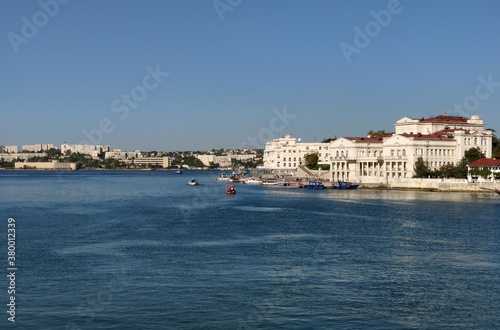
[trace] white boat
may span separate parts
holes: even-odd
[[[199,185],[198,181],[195,179],[191,179],[188,183],[188,185],[193,185],[191,186],[198,185]]]
[[[267,179],[262,182],[263,185],[274,186],[276,186],[280,183],[275,179]]]
[[[230,176],[229,178],[225,173],[221,173],[219,177],[216,178],[216,180],[221,181],[228,181],[230,180]]]
[[[250,178],[245,182],[248,184],[262,184],[263,182],[263,181],[255,179],[255,178],[252,177]]]

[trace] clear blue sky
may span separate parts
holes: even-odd
[[[42,143],[78,143],[87,139],[82,131],[94,132],[93,140],[126,150],[203,150],[263,144],[263,139],[292,133],[306,142],[335,136],[364,136],[370,129],[392,131],[394,122],[405,116],[416,117],[443,114],[477,114],[485,120],[487,126],[500,131],[500,20],[500,2],[496,0],[464,1],[401,0],[397,7],[393,1],[259,0],[219,0],[218,13],[212,0],[204,1],[73,0],[56,8],[54,0],[28,1],[5,0],[0,3],[1,67],[0,87],[2,118],[0,122],[0,145],[16,145]],[[369,45],[363,38],[355,40],[355,26],[364,31],[369,27]],[[272,118],[284,109],[295,117],[284,122]],[[356,40],[359,48],[346,59],[340,45],[356,47]],[[148,77],[147,67],[164,72],[157,80]],[[380,15],[383,24],[376,22],[371,12],[389,11],[391,17]],[[495,82],[479,89],[479,99],[475,94],[480,81],[478,77]],[[134,91],[137,102],[130,98],[128,105],[120,98]],[[469,104],[462,113],[453,110],[453,104]],[[40,4],[46,4],[50,15],[43,12]],[[149,91],[143,87],[144,78]]]

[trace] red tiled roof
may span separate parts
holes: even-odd
[[[404,133],[406,134],[399,134],[406,137],[412,138],[415,140],[445,140],[452,141],[455,139],[452,137],[448,137],[447,132],[450,130],[442,130],[431,134],[429,134],[425,135],[420,133],[418,134],[410,134]]]
[[[394,135],[394,133],[388,133],[386,134],[381,136],[361,137],[344,137],[344,138],[354,142],[363,143],[383,143],[384,138],[386,138],[390,137]]]
[[[420,123],[421,122],[440,123],[467,123],[468,119],[469,118],[458,116],[452,116],[440,115],[435,117],[425,118],[418,119]]]
[[[469,167],[499,167],[500,165],[500,159],[488,158],[482,158],[468,164]]]

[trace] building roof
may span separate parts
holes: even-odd
[[[468,123],[468,118],[459,116],[453,116],[439,115],[435,117],[426,118],[422,117],[423,118],[417,120],[422,123],[451,123],[449,124],[458,123]]]
[[[488,158],[482,158],[468,164],[469,167],[500,167],[500,159]]]
[[[442,130],[436,132],[432,134],[420,134],[422,133],[415,134],[411,134],[405,133],[400,135],[407,137],[412,138],[415,140],[443,140],[452,141],[454,140],[453,136],[448,135],[448,132],[450,132],[450,130]]]
[[[346,137],[344,138],[357,143],[383,143],[384,138],[390,137],[395,133],[389,133],[381,136],[361,137]]]

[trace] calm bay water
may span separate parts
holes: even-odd
[[[236,184],[236,196],[225,195],[225,183],[214,181],[219,172],[187,172],[183,175],[162,171],[121,172],[99,171],[56,172],[0,171],[0,223],[4,230],[0,240],[4,255],[4,273],[7,267],[7,218],[16,219],[16,327],[30,329],[174,329],[211,328],[229,329],[342,328],[414,329],[419,328],[500,328],[500,198],[491,194],[446,193],[362,190],[350,191],[315,191]],[[4,277],[0,298],[5,309],[0,325],[7,326],[8,280]],[[187,181],[193,176],[200,181],[200,186],[188,186]]]

